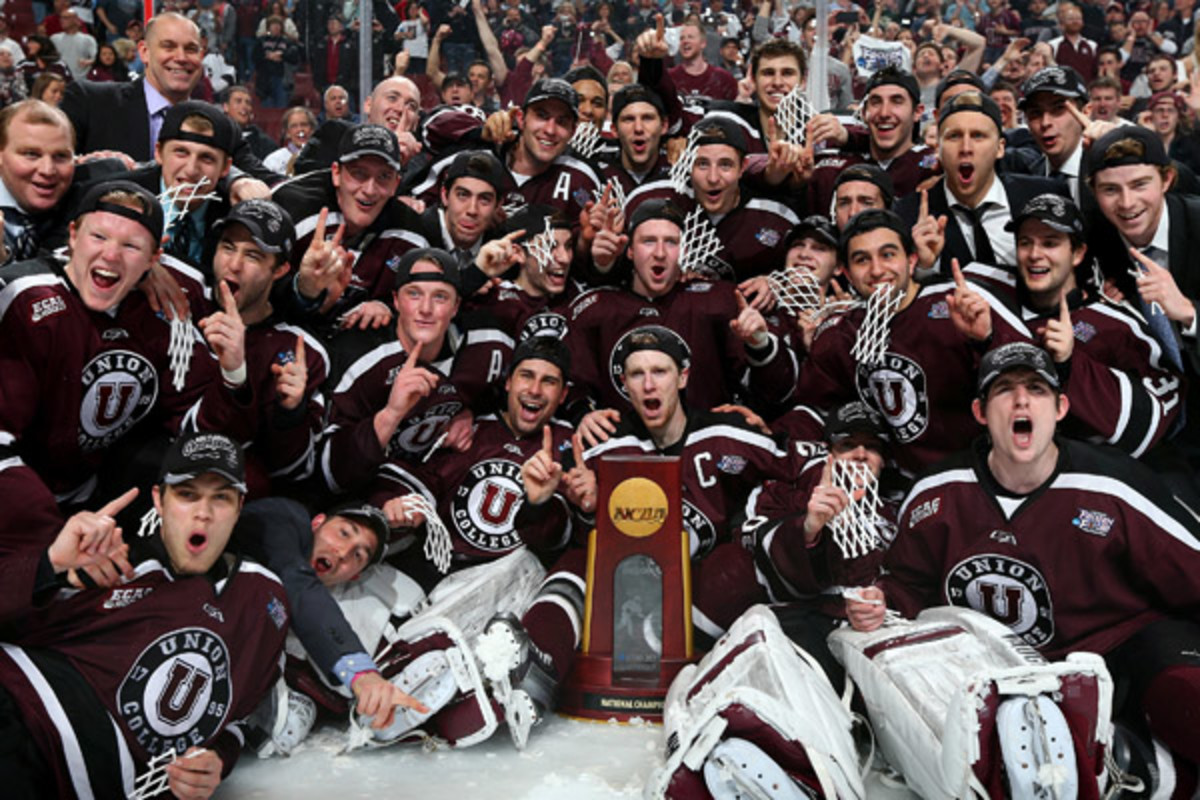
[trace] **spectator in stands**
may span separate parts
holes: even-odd
[[[269,23],[272,18],[277,18],[281,20],[283,25],[283,35],[294,42],[299,42],[300,36],[295,23],[287,13],[287,4],[278,0],[272,0],[266,13],[261,20],[256,31],[256,37],[262,37],[268,33]]]
[[[987,47],[984,54],[984,61],[993,61],[1002,54],[1014,38],[1020,35],[1021,16],[1009,6],[1008,0],[993,0],[989,4],[990,10],[981,20],[978,30],[987,38]]]
[[[352,113],[349,94],[344,87],[334,84],[327,88],[323,95],[323,108],[319,118],[320,123],[332,119],[338,119],[353,123],[358,122],[358,115]]]
[[[1097,78],[1089,84],[1088,88],[1091,110],[1091,119],[1122,123],[1125,121],[1119,116],[1122,95],[1120,79],[1106,75]]]
[[[686,105],[699,97],[732,101],[737,98],[737,82],[727,70],[711,65],[705,60],[704,51],[706,38],[703,28],[697,21],[684,23],[679,29],[679,64],[669,69],[668,74],[678,90],[680,102]]]
[[[28,88],[23,78],[16,69],[10,52],[6,49],[0,48],[0,107],[7,106],[24,99],[28,96]]]
[[[98,0],[94,12],[98,24],[97,33],[102,27],[106,43],[110,43],[125,35],[126,25],[132,20],[140,18],[144,8],[143,3],[136,0]]]
[[[402,47],[409,55],[409,69],[416,73],[424,73],[429,52],[429,16],[420,3],[410,0],[405,8],[406,17],[397,28],[394,35],[396,39],[402,42]],[[516,14],[519,20],[519,9]]]
[[[51,37],[56,34],[62,32],[64,28],[62,16],[69,10],[78,15],[78,10],[74,10],[71,0],[54,0],[54,13],[46,16],[39,27],[39,33],[47,37]],[[86,33],[90,33],[90,29],[84,24],[81,29]]]
[[[28,38],[26,45],[27,58],[18,65],[18,69],[23,75],[32,94],[34,83],[39,76],[44,73],[50,73],[59,77],[65,82],[69,79],[70,74],[65,65],[62,64],[58,50],[48,37],[38,35],[33,35]]]
[[[252,96],[248,88],[241,85],[234,85],[226,89],[221,100],[224,112],[240,127],[242,139],[256,157],[263,159],[276,149],[276,143],[254,123],[254,106]]]
[[[66,80],[61,76],[55,73],[46,72],[37,77],[29,94],[31,98],[41,100],[56,107],[61,105],[66,89]]]
[[[480,40],[481,33],[478,23],[478,17],[473,10],[478,6],[482,15],[480,0],[471,0],[469,8],[464,4],[435,2],[430,5],[430,29],[440,34],[444,26],[448,28],[446,32],[438,42],[440,52],[445,61],[444,70],[452,72],[466,73],[470,63],[480,57],[482,48]],[[429,59],[433,60],[432,43]],[[434,64],[437,68],[442,69],[440,64]]]
[[[316,47],[311,60],[313,69],[314,80],[318,88],[323,90],[334,83],[346,88],[352,95],[357,93],[358,85],[357,74],[358,64],[357,47],[352,38],[346,36],[344,22],[337,15],[329,17],[326,23],[327,34]]]
[[[1195,135],[1192,123],[1189,118],[1187,105],[1181,94],[1169,90],[1154,94],[1148,104],[1148,111],[1150,126],[1160,137],[1170,158],[1186,165],[1194,171],[1200,170],[1200,142]]]
[[[287,65],[299,63],[299,51],[293,41],[283,35],[283,20],[278,17],[271,17],[267,22],[267,33],[259,37],[256,52],[256,79],[259,96],[266,108],[279,108],[285,106],[291,89],[287,82]]]
[[[1097,76],[1097,43],[1082,36],[1084,20],[1083,12],[1078,6],[1071,3],[1059,2],[1057,13],[1061,36],[1052,39],[1048,42],[1054,53],[1054,59],[1056,63],[1074,68],[1086,81],[1090,81]]]
[[[130,77],[124,62],[120,59],[114,46],[106,43],[99,46],[95,63],[88,72],[87,79],[93,81],[128,81]]]
[[[144,72],[144,65],[141,61],[137,51],[137,46],[133,40],[126,38],[120,38],[112,43],[122,63],[131,77],[140,77]]]
[[[446,73],[442,80],[439,92],[442,103],[446,105],[457,105],[470,104],[474,101],[470,82],[465,75],[457,73]]]
[[[12,56],[14,66],[18,65],[25,60],[25,53],[21,46],[21,44],[8,35],[9,31],[7,21],[0,17],[0,48],[9,52]]]
[[[316,127],[316,117],[306,108],[297,106],[290,109],[285,113],[281,121],[283,132],[283,146],[273,152],[264,159],[264,166],[273,171],[290,175],[294,174],[293,165],[295,157],[306,144]]]

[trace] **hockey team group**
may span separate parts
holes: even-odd
[[[597,70],[533,79],[517,105],[488,115],[470,104],[420,109],[418,87],[402,74],[383,79],[363,101],[363,123],[326,121],[295,161],[294,176],[275,175],[251,154],[228,108],[188,99],[195,24],[165,12],[146,28],[150,147],[108,141],[103,95],[72,86],[61,109],[30,99],[0,110],[0,203],[6,217],[0,303],[0,768],[7,797],[210,797],[247,748],[263,759],[289,753],[320,720],[344,728],[349,749],[430,740],[463,748],[502,734],[523,749],[555,704],[581,642],[589,533],[597,524],[597,464],[606,457],[677,456],[682,464],[682,525],[690,541],[693,634],[700,660],[679,673],[665,701],[663,764],[645,779],[648,798],[860,798],[870,749],[920,797],[1193,797],[1200,763],[1200,459],[1197,319],[1200,185],[1147,128],[1088,120],[1086,87],[1070,67],[1047,67],[1027,80],[1020,102],[1028,120],[1060,126],[1066,157],[1007,142],[1000,109],[968,72],[938,86],[936,147],[912,144],[922,93],[911,73],[889,66],[870,76],[854,118],[814,112],[802,93],[807,51],[785,39],[769,39],[751,55],[752,102],[679,102],[658,29],[640,35],[638,82],[605,87],[608,127],[578,110]]]

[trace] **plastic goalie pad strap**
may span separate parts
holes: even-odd
[[[746,611],[698,664],[685,666],[670,687],[665,704],[664,723],[667,745],[665,764],[652,774],[644,791],[647,798],[672,798],[676,800],[710,800],[713,796],[704,778],[705,763],[727,743],[736,740],[752,743],[793,779],[805,795],[846,798],[865,797],[851,730],[853,722],[818,665],[786,638],[771,610],[760,605]]]
[[[497,560],[459,571],[442,580],[410,620],[386,632],[375,660],[384,676],[401,687],[426,686],[434,699],[446,700],[441,691],[452,677],[453,690],[447,703],[417,729],[396,727],[379,736],[364,730],[364,722],[351,715],[351,745],[379,746],[432,735],[456,747],[469,746],[490,738],[500,721],[474,654],[474,644],[492,617],[505,611],[519,617],[533,598],[546,572],[536,557],[523,547]],[[443,652],[446,661],[437,661],[429,654]]]
[[[1065,661],[1050,663],[998,621],[969,609],[942,607],[923,611],[915,621],[897,620],[867,634],[844,628],[829,635],[829,646],[863,696],[879,748],[915,792],[926,799],[1003,796],[1006,781],[1018,787],[1012,796],[1100,798],[1105,749],[1111,737],[1112,682],[1102,658],[1092,653],[1071,653]],[[1035,794],[1021,794],[1021,785],[1036,787]],[[1070,742],[1062,743],[1064,723]]]

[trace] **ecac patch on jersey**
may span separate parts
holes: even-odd
[[[744,471],[747,465],[747,461],[745,457],[734,455],[723,455],[717,463],[717,469],[722,472],[733,475],[739,475]]]

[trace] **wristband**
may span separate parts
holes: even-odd
[[[247,368],[244,360],[239,367],[232,371],[227,371],[222,366],[221,371],[222,377],[226,384],[232,387],[240,387],[245,384],[247,377]]]

